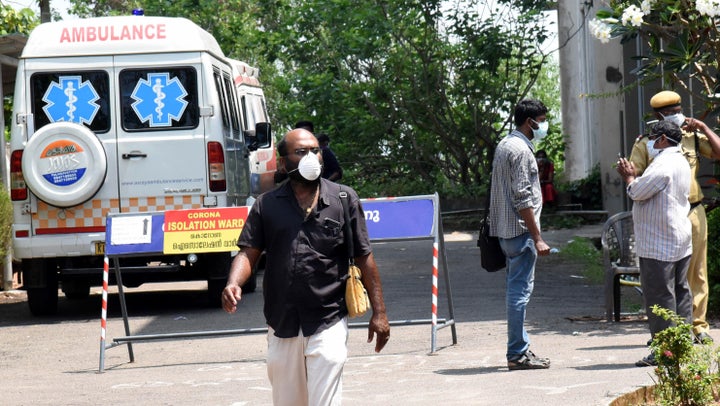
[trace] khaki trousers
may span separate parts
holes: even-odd
[[[313,406],[340,405],[342,400],[342,374],[347,355],[348,323],[347,317],[325,330],[305,338],[300,331],[298,336],[291,338],[279,338],[274,335],[274,330],[269,327],[267,336],[268,344],[267,367],[268,377],[271,383],[273,396],[273,405],[278,406]]]
[[[709,326],[706,320],[706,316],[709,294],[709,284],[707,272],[707,222],[706,213],[703,205],[699,204],[689,212],[689,216],[692,226],[692,242],[693,248],[688,273],[688,281],[693,297],[693,332],[695,335],[708,331]]]

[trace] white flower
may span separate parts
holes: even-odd
[[[621,20],[623,25],[626,26],[631,25],[635,27],[638,27],[642,25],[644,15],[642,10],[638,7],[634,5],[630,5],[623,13]]]
[[[710,17],[717,17],[720,13],[720,0],[696,0],[696,8],[698,12],[702,15],[706,15]]]
[[[640,9],[642,10],[643,14],[644,15],[648,15],[651,13],[653,4],[653,0],[644,0],[641,2]]]
[[[601,43],[608,43],[611,37],[611,26],[601,20],[597,19],[594,19],[589,22],[589,27],[591,31],[592,35],[601,41]]]

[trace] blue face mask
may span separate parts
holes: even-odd
[[[548,121],[538,122],[536,121],[531,119],[534,123],[538,125],[538,129],[532,128],[531,127],[533,134],[533,141],[538,142],[542,140],[547,134],[549,127],[549,123]]]
[[[654,145],[656,141],[656,139],[652,139],[654,140],[649,140],[647,143],[647,151],[650,159],[655,159],[653,158],[657,157],[661,150],[662,149],[658,149],[654,148]]]

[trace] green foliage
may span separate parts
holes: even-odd
[[[720,241],[720,209],[715,209],[707,213],[708,246],[707,259],[708,278],[710,286],[709,305],[709,312],[716,314],[720,312],[720,245],[712,242]]]
[[[540,99],[548,108],[548,119],[550,123],[548,134],[537,146],[536,150],[545,150],[549,160],[553,162],[555,170],[555,178],[561,178],[564,171],[565,158],[564,153],[566,144],[565,144],[560,117],[561,112],[560,97],[559,74],[559,64],[553,60],[548,60],[548,63],[543,64],[540,74],[529,95],[530,97]]]
[[[718,67],[717,57],[720,53],[720,29],[716,23],[718,14],[717,7],[707,0],[655,0],[651,1],[631,0],[611,0],[607,3],[608,9],[600,10],[590,25],[595,36],[606,42],[611,38],[620,38],[623,44],[637,37],[641,37],[647,48],[634,58],[639,65],[633,72],[640,78],[641,83],[656,82],[671,84],[671,87],[678,87],[691,94],[696,104],[700,101],[704,102],[710,114],[718,114],[717,91],[720,77],[716,75]],[[647,6],[643,11],[642,5]]]
[[[12,204],[7,191],[4,187],[0,189],[0,258],[4,258],[7,254],[10,245],[11,233],[11,228],[13,216]]]
[[[0,35],[15,34],[28,34],[33,28],[39,24],[39,20],[32,10],[28,8],[24,8],[20,10],[16,10],[11,6],[0,2]],[[3,111],[5,123],[10,123],[12,106],[10,97],[3,97]],[[9,141],[9,126],[4,127],[4,139]]]
[[[259,66],[278,135],[299,119],[313,119],[317,130],[331,135],[334,149],[346,173],[344,180],[371,196],[406,190],[413,194],[441,191],[446,194],[468,196],[477,193],[476,186],[486,182],[494,147],[512,126],[510,115],[515,104],[535,89],[541,67],[550,61],[538,46],[549,36],[542,21],[547,1],[499,2],[491,6],[481,0],[471,0],[463,7],[448,9],[438,0],[388,2],[378,0],[361,3],[345,0],[328,2],[323,0],[177,1],[148,0],[141,3],[147,15],[185,16],[210,31],[228,55]],[[129,12],[136,2],[103,0],[72,0],[71,13],[87,16]],[[536,97],[547,96],[538,87]]]
[[[676,406],[707,405],[713,401],[713,391],[712,384],[718,380],[718,354],[717,349],[712,349],[711,345],[694,346],[692,336],[692,325],[686,323],[684,319],[672,311],[656,306],[652,306],[653,313],[667,320],[673,321],[673,325],[654,335],[651,348],[655,355],[658,365],[655,371],[657,382],[655,389],[656,399],[661,405]]]
[[[572,262],[578,262],[582,264],[584,276],[592,283],[602,283],[604,276],[604,269],[601,251],[595,246],[592,240],[582,237],[576,237],[566,245],[560,249],[559,256],[563,261]]]
[[[592,170],[588,177],[578,180],[559,184],[558,189],[562,192],[569,194],[571,197],[571,202],[582,204],[583,210],[597,210],[602,209],[601,180],[600,168],[598,163]]]
[[[24,8],[20,10],[16,10],[11,6],[6,4],[0,3],[0,35],[5,35],[15,33],[28,34],[35,26],[39,24],[39,20],[32,10],[29,8]]]

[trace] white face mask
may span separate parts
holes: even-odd
[[[539,125],[537,129],[533,128],[531,128],[533,133],[533,141],[538,142],[542,140],[547,134],[549,126],[549,122],[548,121],[538,122],[534,120],[530,120]]]
[[[666,116],[663,116],[663,119],[674,123],[680,127],[685,123],[686,118],[683,113],[678,113],[670,115]]]
[[[661,149],[657,149],[653,147],[656,141],[656,139],[653,140],[649,140],[647,143],[647,151],[650,159],[654,159],[660,153]]]
[[[313,181],[317,179],[320,175],[322,171],[322,166],[319,161],[317,154],[310,152],[303,157],[300,161],[298,165],[298,171],[302,177],[309,181]]]

